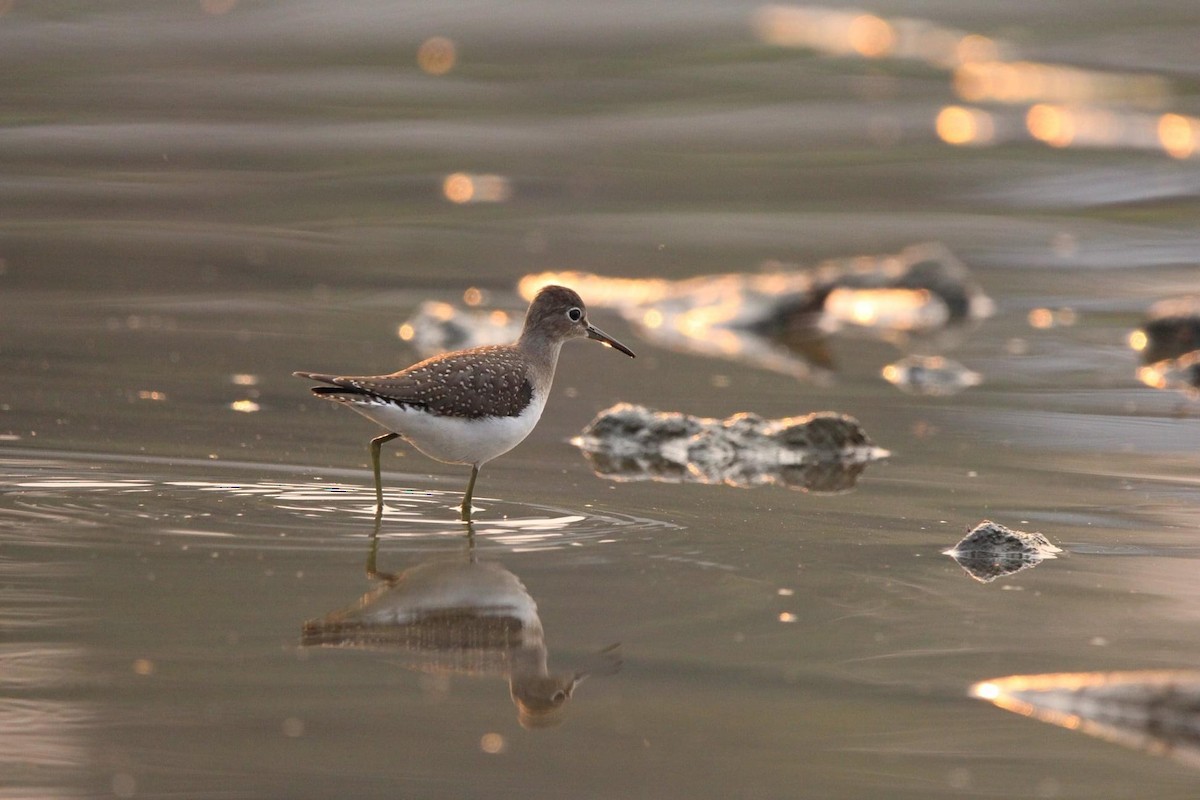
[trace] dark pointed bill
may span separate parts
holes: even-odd
[[[623,353],[631,357],[637,357],[630,349],[592,325],[588,324],[586,329],[587,331],[587,338],[598,341]]]

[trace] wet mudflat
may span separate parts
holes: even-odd
[[[0,366],[0,787],[15,796],[841,797],[1192,797],[1199,774],[1189,765],[1012,714],[968,696],[972,686],[1001,676],[1189,669],[1200,661],[1195,627],[1200,410],[1186,392],[1147,386],[1129,340],[1155,302],[1200,292],[1197,274],[1194,42],[1200,20],[1186,2],[1103,12],[1073,3],[1037,14],[983,7],[871,9],[838,51],[792,10],[733,4],[606,7],[523,4],[483,18],[472,4],[431,9],[282,2],[77,7],[15,3],[0,16],[0,58],[15,90],[0,131]],[[544,418],[526,442],[482,470],[471,537],[455,516],[466,473],[396,445],[384,458],[387,510],[375,528],[365,420],[312,398],[290,371],[388,372],[424,356],[411,323],[432,300],[479,331],[523,314],[523,277],[588,272],[592,321],[639,352],[635,362],[589,344],[567,344]],[[827,410],[852,417],[887,456],[839,482],[701,480],[705,472],[599,470],[570,440],[618,402],[715,421],[747,411],[772,422]],[[808,309],[794,292],[803,270],[880,268],[930,242],[960,262],[993,307],[968,321],[897,280],[839,285],[835,303]],[[983,520],[1044,535],[1061,554],[981,583],[943,553]],[[1075,85],[1050,72],[1021,92],[945,62],[947,31],[1004,62],[1078,68]],[[909,51],[920,16],[928,48]],[[347,612],[372,610],[373,628]]]

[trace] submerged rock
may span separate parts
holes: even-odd
[[[1148,310],[1146,322],[1130,336],[1130,346],[1140,353],[1143,364],[1151,364],[1180,357],[1187,353],[1200,350],[1200,297],[1183,297],[1162,301],[1155,304]]]
[[[976,386],[982,382],[982,376],[956,361],[938,356],[923,356],[913,355],[900,360],[883,368],[881,372],[884,379],[906,392],[914,395],[931,396],[947,396],[955,394],[969,387]]]
[[[838,260],[823,263],[814,272],[817,285],[828,295],[824,302],[825,310],[832,313],[837,305],[839,321],[900,332],[925,330],[990,316],[994,311],[994,303],[984,292],[965,265],[943,243],[931,242],[906,247],[899,254]]]
[[[611,278],[582,272],[549,272],[524,277],[518,290],[528,300],[542,287],[553,282],[573,287],[583,295],[591,308],[614,308],[650,340],[669,348],[740,361],[798,377],[822,377],[834,364],[825,340],[831,331],[850,327],[889,340],[933,333],[991,315],[995,306],[962,263],[940,242],[912,245],[893,255],[867,255],[825,262],[809,269],[773,261],[764,272],[709,275],[680,280]]]
[[[1129,336],[1129,345],[1139,353],[1142,364],[1137,370],[1136,375],[1139,381],[1152,388],[1179,391],[1194,398],[1200,395],[1200,297],[1182,297],[1157,303],[1149,309],[1146,322]]]
[[[988,583],[998,578],[1035,566],[1044,560],[1053,558],[1063,550],[1051,543],[1043,534],[1036,532],[1032,533],[1014,530],[985,519],[974,528],[955,546],[943,553],[950,556],[972,577],[981,582]]]
[[[799,417],[769,420],[750,413],[741,413],[722,420],[692,416],[678,412],[658,412],[639,405],[620,404],[601,412],[572,442],[583,451],[597,475],[620,480],[649,480],[749,486],[775,484],[812,491],[833,492],[851,489],[867,463],[887,456],[888,452],[874,445],[856,419],[829,411]]]
[[[1168,755],[1192,767],[1200,767],[1200,672],[1187,670],[1139,671],[1017,675],[980,682],[969,688],[971,696],[991,702],[1001,708],[1155,755]]]
[[[422,357],[429,357],[449,351],[479,346],[512,342],[519,336],[523,323],[523,315],[500,310],[462,309],[448,303],[432,301],[422,303],[415,315],[401,324],[397,333],[401,339],[412,344]]]
[[[1167,359],[1139,367],[1136,374],[1139,380],[1146,385],[1157,389],[1178,391],[1193,398],[1200,397],[1200,349],[1172,359]]]

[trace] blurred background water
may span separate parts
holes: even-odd
[[[0,367],[0,795],[14,796],[822,797],[1194,797],[1194,769],[1003,712],[967,696],[971,683],[1013,673],[1188,668],[1200,660],[1197,585],[1200,417],[1190,395],[1145,372],[1130,340],[1156,302],[1200,293],[1200,74],[1196,4],[886,2],[869,8],[718,2],[317,3],[304,0],[92,3],[0,0]],[[575,272],[595,323],[638,351],[634,362],[588,344],[567,345],[544,420],[526,442],[482,471],[473,550],[454,516],[465,473],[396,446],[385,458],[388,501],[372,576],[364,573],[374,534],[367,422],[311,398],[291,370],[386,373],[426,356],[415,336],[422,309],[467,331],[521,318],[521,278]],[[754,488],[597,475],[569,440],[616,402],[717,419],[748,411],[772,420],[827,410],[852,415],[890,456],[835,492],[776,482]],[[914,246],[946,254],[988,301],[970,320],[882,314],[857,293],[814,344],[730,329],[719,315],[753,311],[786,330],[770,292],[804,269],[888,275]],[[941,553],[984,518],[1045,535],[1065,552],[1026,571],[981,583]],[[433,626],[363,634],[330,615],[365,602],[408,615],[429,583],[458,592]],[[342,624],[339,640],[313,641],[316,620]],[[531,714],[537,691],[556,708]]]

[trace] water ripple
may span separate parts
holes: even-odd
[[[222,548],[260,547],[269,542],[273,548],[312,549],[356,547],[373,532],[375,497],[371,486],[313,480],[307,482],[280,480],[208,480],[180,476],[173,479],[149,478],[128,474],[136,471],[137,461],[104,468],[57,459],[39,464],[26,459],[0,479],[0,538],[29,544],[69,546],[126,543],[139,538],[220,541]],[[632,537],[646,538],[679,525],[606,510],[579,510],[477,497],[487,510],[485,518],[474,525],[475,536],[515,552],[609,543]],[[465,528],[456,518],[459,493],[410,488],[388,488],[379,536],[413,543],[437,537],[462,537]],[[0,465],[16,466],[0,457]]]

